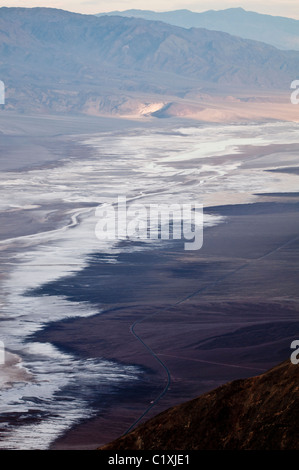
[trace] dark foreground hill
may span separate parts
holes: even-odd
[[[243,380],[234,381],[218,388],[193,400],[170,409],[160,414],[137,428],[127,435],[105,446],[101,450],[282,450],[299,449],[299,365],[294,365],[288,360],[259,376]]]

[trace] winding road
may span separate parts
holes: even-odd
[[[167,366],[142,338],[135,331],[136,326],[147,319],[152,318],[160,313],[161,311],[147,315],[136,321],[131,325],[130,330],[134,337],[146,348],[149,353],[159,364],[165,372],[166,376],[166,384],[160,394],[156,398],[135,421],[126,431],[123,435],[126,435],[134,429],[141,421],[157,404],[165,395],[168,391],[171,381],[171,373]],[[198,289],[180,300],[169,306],[162,309],[162,312],[170,308],[180,305],[199,294],[218,284],[229,277],[246,268],[254,263],[258,262],[272,255],[273,254],[299,240],[299,236],[297,236],[289,240],[274,249],[269,251],[257,258],[250,260],[241,266],[222,276],[217,280],[202,288]],[[226,364],[227,366],[236,367],[234,364]]]

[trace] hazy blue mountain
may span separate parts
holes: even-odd
[[[82,15],[54,9],[38,8],[0,8],[0,76],[7,88],[6,109],[37,109],[41,111],[50,110],[65,112],[85,111],[96,104],[97,109],[106,113],[118,112],[121,105],[124,113],[128,97],[133,100],[155,95],[160,100],[167,94],[180,96],[201,85],[235,88],[276,89],[288,90],[299,69],[299,52],[281,51],[259,42],[246,40],[223,33],[199,29],[184,29],[161,22],[152,22],[134,18]]]
[[[201,13],[193,12],[185,9],[165,12],[157,12],[146,10],[138,10],[114,11],[107,13],[102,13],[97,16],[108,15],[115,15],[129,17],[136,17],[150,20],[161,21],[181,27],[188,28],[194,27],[220,31],[245,38],[264,42],[281,49],[288,49],[299,50],[299,20],[294,19],[268,15],[247,11],[241,8],[232,8],[218,11],[211,10]]]

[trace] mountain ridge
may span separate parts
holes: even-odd
[[[96,14],[96,16],[101,16],[105,15],[141,18],[149,20],[162,21],[172,25],[187,28],[195,27],[224,32],[247,39],[257,40],[274,46],[284,50],[299,50],[299,20],[294,19],[281,16],[268,15],[246,10],[242,8],[238,7],[221,10],[210,10],[202,12],[195,12],[185,9],[175,10],[171,11],[157,12],[149,10],[142,10],[134,9],[122,11],[114,11]]]
[[[293,364],[288,360],[262,374],[248,379],[236,380],[219,387],[192,400],[169,409],[140,425],[135,430],[104,446],[98,450],[156,450],[189,451],[198,450],[298,450],[299,446],[298,438],[299,398],[299,366]]]
[[[45,112],[129,116],[155,115],[160,117],[193,115],[204,111],[206,105],[201,102],[216,90],[223,95],[223,89],[228,88],[228,95],[237,90],[288,90],[299,69],[299,53],[294,51],[283,51],[256,41],[242,39],[225,33],[193,28],[188,30],[163,23],[131,18],[85,15],[47,8],[5,8],[0,8],[0,79],[6,84],[6,100],[5,109],[21,112]],[[211,119],[221,119],[222,114],[216,108]]]

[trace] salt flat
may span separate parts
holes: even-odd
[[[298,309],[297,284],[298,176],[293,169],[298,167],[299,140],[295,123],[278,122],[225,125],[173,120],[160,124],[121,121],[113,120],[50,118],[18,117],[12,121],[1,122],[3,158],[0,179],[1,203],[0,209],[1,307],[1,336],[9,352],[17,355],[26,378],[6,390],[1,406],[2,422],[8,424],[0,447],[5,448],[39,448],[71,446],[98,446],[125,431],[160,394],[166,385],[165,371],[130,332],[133,322],[143,319],[135,329],[168,367],[172,380],[169,390],[149,412],[153,413],[229,379],[258,372],[285,355],[291,338]],[[99,240],[95,237],[96,209],[104,203],[114,203],[120,195],[146,204],[197,202],[203,204],[205,212],[204,246],[197,252],[185,253],[181,241]],[[256,330],[245,329],[263,324],[275,324],[271,346],[262,327],[258,344],[250,344]],[[226,334],[232,334],[236,329],[239,333],[228,338],[227,347],[215,348],[211,338],[217,337],[222,345]],[[236,363],[235,351],[243,335],[249,338],[249,350],[242,347]],[[96,426],[82,427],[76,425],[86,419],[92,419]],[[285,322],[283,333],[279,333],[278,322]],[[207,341],[208,348],[197,347],[201,341]]]

